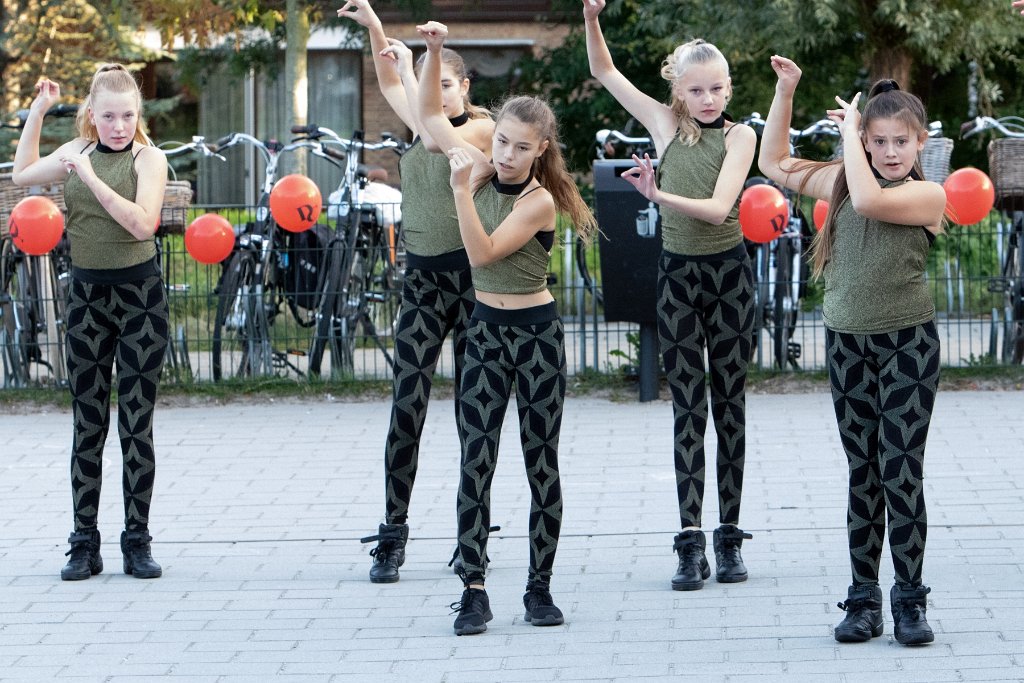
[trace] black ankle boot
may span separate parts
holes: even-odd
[[[377,541],[378,545],[369,552],[374,561],[369,574],[372,583],[391,583],[399,581],[400,576],[398,569],[405,561],[405,550],[409,533],[409,528],[407,524],[380,524],[377,535],[362,538],[361,543]]]
[[[934,641],[934,634],[926,619],[927,595],[931,589],[924,586],[913,586],[898,583],[892,587],[890,595],[891,608],[894,620],[894,632],[896,640],[900,643],[905,645],[929,643]]]
[[[103,561],[100,553],[101,539],[100,534],[97,529],[74,532],[70,535],[68,541],[71,545],[71,549],[64,555],[71,557],[61,571],[61,578],[65,581],[74,581],[87,579],[94,575],[101,573],[103,569]]]
[[[545,626],[560,625],[564,623],[564,616],[560,609],[554,605],[547,582],[535,580],[527,582],[526,591],[523,598],[525,609],[524,620],[536,626]]]
[[[723,524],[713,533],[713,543],[716,559],[716,578],[717,582],[730,583],[743,582],[747,580],[748,574],[742,559],[740,549],[744,539],[752,539],[752,535],[744,532],[736,526],[731,524]]]
[[[844,642],[865,642],[874,637],[881,636],[884,630],[882,608],[882,596],[880,588],[876,583],[858,586],[851,585],[848,590],[848,596],[845,602],[838,603],[838,607],[846,612],[844,619],[834,630],[835,641]]]
[[[120,543],[123,556],[123,573],[142,579],[159,578],[162,574],[162,567],[154,561],[151,552],[151,544],[152,538],[146,529],[135,531],[122,531]]]
[[[674,538],[673,550],[677,552],[679,559],[677,574],[671,578],[672,589],[682,591],[697,590],[702,588],[704,580],[710,577],[710,568],[705,555],[706,543],[706,538],[703,532],[699,530],[683,531]]]

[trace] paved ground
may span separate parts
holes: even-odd
[[[540,629],[523,622],[521,600],[527,565],[526,514],[528,499],[513,416],[509,415],[492,503],[502,530],[491,543],[492,570],[488,584],[495,619],[483,636],[455,638],[448,604],[458,599],[461,585],[445,566],[453,547],[457,451],[451,401],[437,401],[429,418],[412,512],[412,540],[400,584],[381,586],[367,582],[369,558],[357,538],[374,531],[382,513],[382,447],[388,413],[387,403],[299,403],[162,409],[158,416],[158,481],[152,519],[155,557],[164,565],[164,578],[145,582],[120,574],[119,456],[110,438],[101,522],[107,571],[87,582],[63,583],[58,578],[71,522],[67,467],[70,415],[57,413],[0,417],[0,680],[297,680],[478,681],[667,679],[713,680],[902,681],[1024,680],[1024,392],[945,392],[939,399],[929,445],[926,488],[931,522],[925,578],[933,587],[928,615],[938,637],[932,646],[908,649],[893,642],[889,618],[885,636],[866,644],[840,645],[830,636],[849,580],[845,544],[844,463],[827,394],[750,396],[748,461],[742,525],[755,536],[743,549],[752,578],[745,584],[708,584],[698,593],[670,591],[676,518],[670,448],[671,408],[665,400],[644,404],[575,398],[567,405],[561,452],[566,514],[552,592],[568,618],[564,626]],[[706,503],[705,527],[715,527],[718,504],[712,494]],[[887,553],[882,575],[892,576]]]

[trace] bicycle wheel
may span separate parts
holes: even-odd
[[[765,328],[771,329],[769,325],[772,314],[770,295],[770,271],[771,243],[764,244],[754,244],[753,253],[751,257],[754,282],[754,322],[752,332],[751,361],[756,360],[759,367],[763,367],[763,353],[764,345],[760,343],[762,332]]]
[[[1014,220],[1014,229],[1010,236],[1011,243],[1007,253],[1007,282],[1005,312],[1007,316],[1006,321],[1006,359],[1015,364],[1021,364],[1024,359],[1024,214]]]
[[[268,319],[263,298],[264,284],[258,281],[256,255],[244,249],[237,252],[231,257],[220,284],[213,339],[212,368],[214,380],[219,382],[229,372],[228,376],[241,377],[257,376],[272,373],[273,361],[270,344]]]
[[[355,370],[355,354],[357,343],[357,331],[361,322],[367,314],[367,288],[368,268],[366,256],[358,248],[353,255],[348,270],[346,283],[338,299],[338,313],[333,322],[332,353],[332,374],[337,377],[351,377]]]
[[[789,239],[782,237],[778,239],[774,289],[772,338],[775,364],[780,369],[786,369],[789,363],[789,341],[792,334],[792,313],[793,307],[792,284],[792,247]]]
[[[29,315],[26,304],[26,278],[23,265],[27,257],[15,249],[13,242],[5,239],[0,252],[0,284],[2,288],[0,295],[0,349],[4,373],[4,387],[22,387],[28,385],[30,379],[29,370],[29,354],[27,340],[28,333]]]
[[[326,349],[331,348],[332,366],[337,344],[334,340],[335,322],[338,312],[338,302],[341,291],[342,274],[345,267],[345,245],[341,239],[331,240],[323,267],[325,276],[318,299],[314,333],[309,350],[308,371],[311,376],[320,377],[323,356]]]

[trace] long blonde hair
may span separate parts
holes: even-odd
[[[441,61],[443,66],[448,66],[456,76],[459,84],[468,79],[469,75],[464,59],[454,50],[444,47],[441,53]],[[470,119],[489,119],[492,115],[491,111],[484,107],[473,104],[470,99],[469,90],[463,97],[463,105],[465,112],[469,114]],[[418,59],[415,68],[417,78],[428,53],[424,52]]]
[[[138,83],[134,77],[123,65],[115,63],[108,63],[100,66],[95,73],[90,86],[90,91],[79,108],[76,117],[76,126],[80,137],[90,140],[99,140],[99,135],[96,126],[90,121],[89,112],[93,105],[94,96],[101,92],[106,92],[118,94],[125,93],[131,93],[135,95],[138,114],[134,141],[148,146],[152,144],[147,134],[145,123],[142,113],[142,94]]]
[[[574,225],[580,238],[589,244],[597,230],[597,222],[592,211],[583,199],[574,180],[568,171],[560,144],[556,117],[547,102],[540,98],[532,96],[516,96],[505,100],[496,117],[496,126],[508,116],[534,128],[542,143],[547,140],[546,150],[534,161],[533,172],[538,181],[552,196],[557,210],[565,214]],[[477,181],[476,190],[486,184],[496,172],[495,171]]]
[[[914,134],[919,135],[927,131],[927,114],[923,103],[917,96],[902,90],[894,79],[883,79],[875,83],[870,90],[860,124],[860,131],[863,136],[872,121],[882,119],[894,119],[904,122]],[[842,158],[829,162],[798,162],[794,167],[795,171],[810,166],[810,170],[801,183],[801,192],[811,177],[822,170],[839,164],[838,173],[830,196],[828,213],[820,231],[815,235],[811,248],[812,277],[820,278],[826,265],[831,260],[836,218],[843,203],[849,199],[849,187]],[[924,177],[919,154],[912,169],[919,179]]]
[[[674,85],[690,66],[712,62],[718,62],[723,68],[727,78],[729,77],[729,68],[727,60],[716,46],[701,39],[695,39],[677,47],[662,63],[661,77],[673,84],[671,105],[671,109],[678,122],[680,140],[688,145],[693,145],[700,139],[701,129],[689,111],[683,99],[676,95]]]

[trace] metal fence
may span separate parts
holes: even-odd
[[[950,226],[946,234],[938,237],[930,252],[927,275],[934,298],[944,366],[995,365],[1012,362],[1014,335],[1022,326],[1020,273],[1004,273],[1004,263],[1019,240],[1008,217],[997,219],[995,213],[991,219],[971,227]],[[0,349],[3,355],[3,388],[61,385],[65,376],[62,359],[63,299],[69,277],[64,261],[54,256],[5,258],[0,304]],[[159,239],[170,314],[171,340],[163,381],[170,383],[213,382],[215,348],[226,327],[242,325],[225,314],[224,265],[203,265],[188,256],[180,230]],[[575,236],[565,231],[552,255],[550,285],[565,325],[568,372],[635,373],[638,367],[639,325],[604,320],[600,294],[602,282],[598,243],[580,251],[590,279],[578,268]],[[294,304],[300,298],[308,303],[311,292],[289,289],[287,277],[272,301],[264,304],[269,323],[273,362],[260,374],[310,380],[309,352],[316,333],[316,310]],[[390,379],[393,325],[400,301],[400,281],[385,284],[377,274],[367,275],[368,314],[353,327],[353,358],[344,375],[356,379]],[[826,367],[824,332],[820,313],[821,283],[808,282],[788,344],[800,351],[785,371],[820,370]],[[752,366],[767,369],[775,365],[770,328],[761,327]],[[189,217],[207,208],[218,211],[237,227],[252,221],[253,207],[192,207]],[[451,344],[446,343],[436,369],[441,376],[453,376]],[[222,342],[221,379],[229,379],[238,372],[237,358],[228,359]],[[282,269],[295,268],[295,253],[286,250],[274,257]],[[401,241],[381,258],[401,264]],[[332,349],[327,348],[320,376],[329,377]]]

